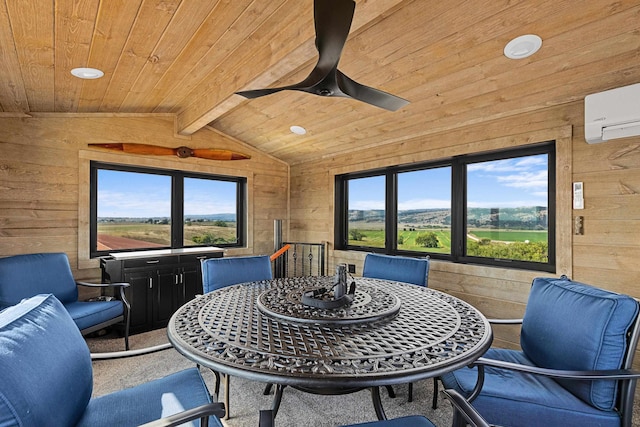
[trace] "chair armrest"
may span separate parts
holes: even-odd
[[[491,325],[509,325],[522,324],[523,320],[523,319],[519,318],[521,319],[487,319]]]
[[[138,427],[168,427],[177,426],[196,419],[207,418],[212,415],[221,418],[225,416],[225,408],[223,403],[218,402],[214,402],[191,409],[166,417],[144,424]],[[202,422],[201,425],[209,425]]]
[[[580,380],[625,380],[640,379],[640,372],[631,370],[620,369],[618,370],[597,370],[587,371],[559,370],[519,364],[511,362],[508,362],[481,357],[474,362],[474,365],[480,365],[534,374],[541,375],[553,378]]]
[[[457,411],[471,426],[478,427],[490,427],[490,426],[473,406],[461,395],[456,391],[452,389],[442,391],[442,393],[452,404],[454,408],[454,412]]]
[[[76,284],[79,285],[89,287],[113,287],[120,288],[129,287],[130,285],[131,284],[125,282],[119,283],[101,283],[99,284],[86,282],[76,281]]]

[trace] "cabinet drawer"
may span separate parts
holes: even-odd
[[[217,258],[222,257],[223,253],[221,252],[213,252],[209,253],[205,253],[186,255],[180,255],[180,262],[186,264],[195,263],[199,264],[202,259]]]
[[[123,261],[125,269],[132,268],[146,267],[163,266],[174,264],[176,264],[180,261],[178,256],[161,256],[159,257],[150,257],[146,258],[127,259]]]

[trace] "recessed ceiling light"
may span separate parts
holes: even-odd
[[[306,129],[300,126],[295,125],[290,127],[290,131],[295,134],[299,135],[303,135],[307,133]]]
[[[504,54],[507,58],[514,59],[522,59],[531,56],[539,50],[542,44],[542,40],[539,36],[530,34],[517,37],[510,41],[504,48]]]
[[[84,79],[96,79],[104,76],[104,72],[98,69],[90,68],[75,68],[71,70],[71,74],[79,78]]]

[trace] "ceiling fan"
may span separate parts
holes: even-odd
[[[146,144],[128,143],[89,143],[89,147],[98,147],[130,154],[155,155],[175,155],[180,158],[196,157],[211,160],[237,160],[250,159],[251,156],[227,150],[219,149],[193,149],[184,146],[173,148]]]
[[[316,95],[353,98],[384,109],[395,111],[409,103],[409,101],[388,93],[358,83],[347,76],[337,69],[341,54],[349,33],[355,9],[355,2],[351,0],[314,0],[314,16],[316,35],[316,47],[319,53],[319,58],[317,64],[308,77],[298,84],[281,87],[242,91],[236,93],[250,99],[259,97],[285,90],[294,90],[307,92]]]

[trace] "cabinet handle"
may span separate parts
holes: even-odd
[[[150,277],[149,280],[149,289],[152,289],[153,287],[153,278]]]
[[[201,256],[196,256],[196,259],[200,260],[205,259],[207,259],[207,255],[203,255]]]
[[[147,259],[146,264],[156,264],[160,262],[159,259],[155,259],[157,260],[148,260]]]

